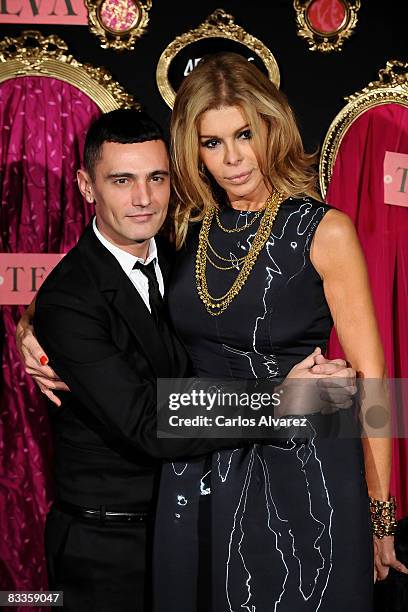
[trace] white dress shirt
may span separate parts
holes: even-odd
[[[116,246],[106,239],[99,231],[96,224],[96,217],[93,220],[93,227],[95,234],[103,245],[116,259],[122,268],[124,272],[129,278],[143,300],[147,308],[151,312],[149,301],[148,279],[144,273],[138,269],[133,270],[134,263],[140,262],[145,266],[154,260],[154,267],[161,295],[164,296],[164,286],[163,279],[158,260],[157,246],[153,237],[149,240],[148,254],[146,260],[132,255]]]

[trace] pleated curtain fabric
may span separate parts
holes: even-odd
[[[76,184],[76,170],[80,167],[85,136],[89,123],[101,113],[96,104],[76,88],[56,79],[36,76],[7,80],[0,85],[0,253],[64,253],[74,246],[93,213],[92,208],[84,202]],[[38,590],[47,588],[47,581],[43,545],[44,519],[52,498],[51,480],[52,452],[46,402],[34,383],[24,372],[15,343],[16,324],[26,306],[2,306],[0,313],[0,345],[2,365],[0,375],[0,590]]]

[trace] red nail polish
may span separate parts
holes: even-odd
[[[48,362],[47,356],[43,355],[40,357],[40,361],[41,365],[45,366]]]

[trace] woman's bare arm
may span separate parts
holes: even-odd
[[[48,365],[48,358],[47,356],[35,337],[32,323],[35,311],[35,298],[23,314],[17,325],[16,332],[16,338],[17,346],[25,366],[25,370],[36,382],[43,393],[57,406],[61,406],[61,401],[53,391],[58,390],[69,391],[69,388],[58,377],[52,368]]]
[[[323,280],[325,294],[345,356],[361,378],[373,380],[373,384],[367,383],[367,392],[362,401],[362,419],[365,427],[365,416],[372,403],[370,397],[375,386],[381,389],[386,377],[386,366],[375,314],[364,256],[353,224],[347,216],[336,210],[328,211],[316,231],[311,251],[311,260]],[[373,437],[368,436],[363,439],[366,478],[369,494],[373,498],[386,501],[389,497],[389,492],[391,465],[391,436]],[[383,578],[387,575],[389,565],[407,573],[408,569],[396,560],[393,546],[389,547],[391,537],[375,540],[382,549],[381,558],[376,557],[376,566],[379,577]]]

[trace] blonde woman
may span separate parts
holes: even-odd
[[[169,292],[170,314],[200,376],[265,379],[286,376],[292,367],[317,347],[325,348],[333,322],[351,366],[365,378],[384,378],[385,364],[373,308],[363,255],[352,223],[345,215],[323,203],[316,192],[316,175],[312,157],[305,154],[295,120],[285,98],[257,68],[236,54],[219,54],[204,60],[183,82],[177,94],[171,124],[173,183],[177,198],[173,211],[175,243],[179,252]],[[323,439],[310,424],[308,439],[222,452],[201,462],[171,463],[164,466],[160,490],[155,553],[156,576],[155,593],[157,610],[168,610],[169,601],[176,610],[312,612],[368,612],[372,610],[373,538],[369,508],[369,494],[375,501],[372,508],[394,510],[389,498],[390,439]],[[407,569],[396,561],[393,546],[393,517],[374,524],[375,574],[384,579],[390,565],[403,572]]]

